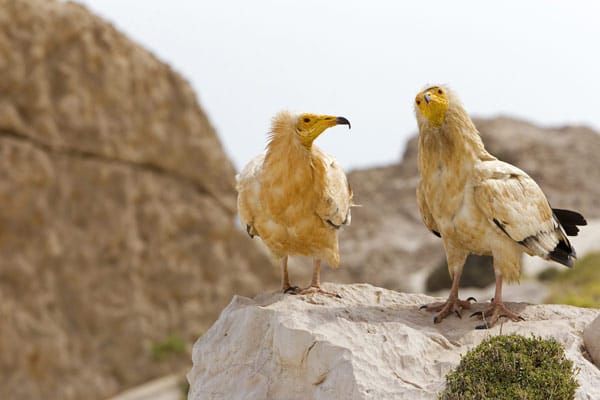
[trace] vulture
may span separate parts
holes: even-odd
[[[325,260],[332,268],[337,268],[340,261],[338,239],[338,229],[351,223],[352,192],[344,172],[333,156],[324,152],[313,143],[326,129],[342,124],[350,126],[350,122],[344,117],[282,111],[273,118],[266,152],[252,159],[236,177],[236,187],[238,192],[237,205],[240,219],[250,237],[260,237],[272,255],[281,265],[283,293],[297,294],[320,293],[332,296],[338,295],[322,289],[320,283],[321,260]],[[310,286],[302,288],[291,285],[288,273],[288,256],[307,256],[313,258],[313,274]]]
[[[459,283],[465,259],[470,253],[492,256],[496,285],[492,303],[482,311],[471,315],[480,317],[484,322],[476,328],[483,329],[493,326],[501,316],[514,321],[522,320],[521,316],[507,308],[502,301],[502,281],[515,281],[520,277],[522,253],[555,261],[571,268],[577,253],[566,236],[576,236],[580,225],[587,225],[582,214],[569,210],[553,209],[537,183],[522,170],[495,157],[486,150],[478,131],[457,97],[448,87],[430,86],[416,95],[414,107],[419,130],[418,151],[419,182],[417,188],[417,201],[423,222],[430,231],[442,239],[452,283],[450,294],[445,302],[425,305],[420,307],[435,313],[434,324],[453,313],[460,317],[460,310],[470,308],[472,298],[461,300],[458,295]]]

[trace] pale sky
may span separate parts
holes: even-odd
[[[199,101],[218,133],[228,154],[238,169],[264,149],[272,115],[282,109],[344,116],[352,122],[350,134],[345,127],[332,128],[317,139],[316,144],[334,155],[346,169],[388,164],[399,160],[407,138],[416,132],[413,105],[414,95],[427,84],[444,83],[456,90],[471,115],[487,117],[502,115],[516,116],[544,126],[583,124],[600,131],[600,2],[579,0],[565,1],[455,1],[441,0],[419,1],[301,0],[218,0],[213,1],[155,0],[81,0],[91,9],[181,73],[195,88]]]

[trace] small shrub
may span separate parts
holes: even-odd
[[[569,400],[574,398],[575,391],[579,385],[574,376],[573,363],[565,357],[564,349],[560,343],[553,339],[544,339],[537,337],[528,338],[518,335],[501,335],[486,339],[463,356],[459,365],[456,369],[446,375],[446,390],[440,395],[440,399],[449,400],[461,399],[468,400],[486,399],[495,400],[535,399],[546,400]]]

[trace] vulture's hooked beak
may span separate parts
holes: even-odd
[[[349,120],[344,117],[336,117],[336,124],[339,125],[343,125],[341,124],[348,125],[349,129],[351,128],[351,124],[350,124]]]
[[[427,93],[424,95],[424,99],[427,104],[429,104],[431,100],[430,101],[430,97],[431,97],[429,93]]]

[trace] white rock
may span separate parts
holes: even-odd
[[[531,305],[524,303],[507,303],[514,310],[520,313],[527,321],[498,324],[491,330],[475,330],[478,320],[469,318],[470,312],[464,312],[462,320],[452,315],[439,324],[433,324],[433,314],[418,310],[418,306],[437,299],[425,295],[400,293],[363,284],[345,285],[326,284],[326,289],[338,292],[343,298],[337,299],[319,295],[299,296],[283,295],[278,293],[261,295],[251,299],[236,296],[210,330],[193,347],[193,369],[187,374],[190,385],[189,400],[224,399],[435,399],[444,386],[446,373],[458,365],[461,355],[490,335],[515,333],[557,338],[565,347],[567,356],[580,371],[577,378],[581,384],[576,399],[600,399],[600,370],[582,355],[583,329],[599,314],[598,310],[559,305]],[[485,304],[475,304],[474,310],[481,310]]]
[[[584,339],[585,347],[587,351],[596,365],[600,368],[600,314],[595,320],[584,329]]]

